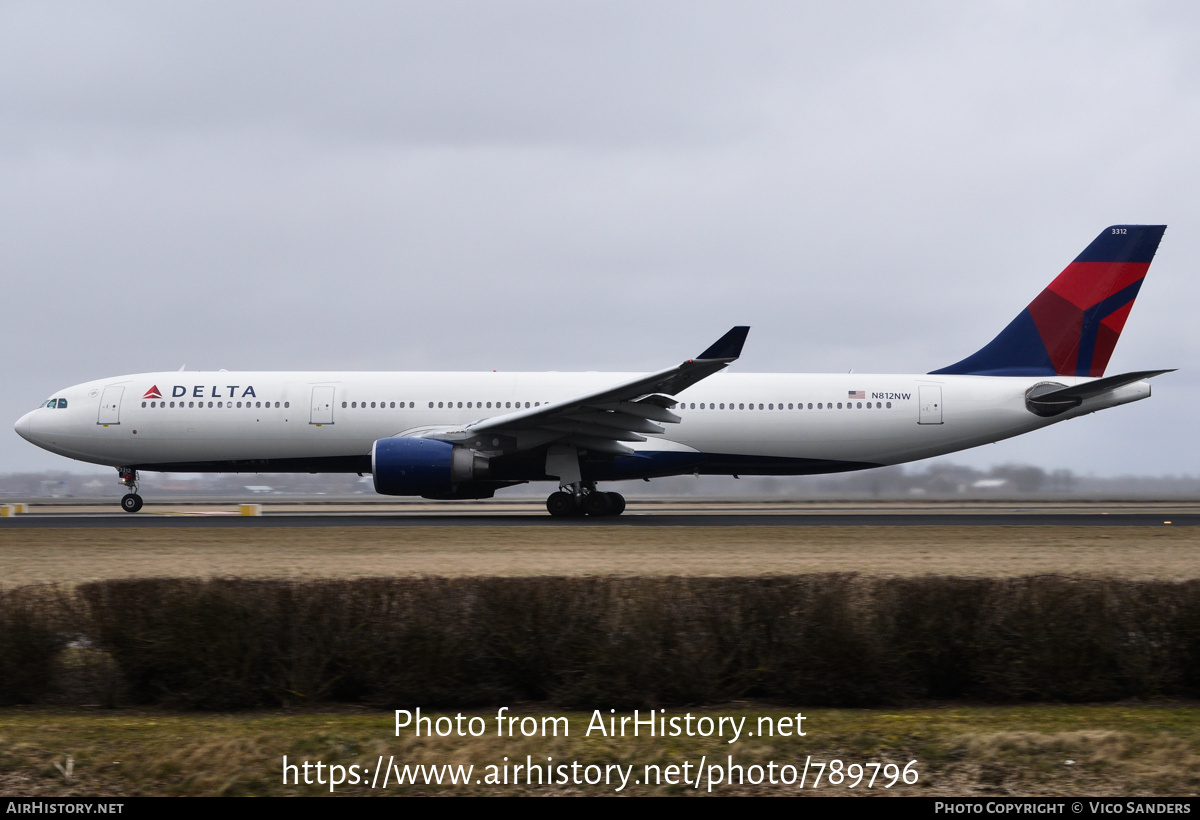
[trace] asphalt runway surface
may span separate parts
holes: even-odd
[[[240,516],[237,499],[196,503],[149,503],[139,514],[124,514],[113,503],[34,505],[14,517],[0,517],[0,586],[48,583],[74,584],[107,579],[156,577],[350,578],[385,576],[541,576],[545,575],[730,576],[840,572],[906,576],[1010,577],[1047,574],[1178,580],[1196,578],[1200,504],[1045,503],[1041,504],[899,503],[877,504],[637,500],[622,517],[555,519],[530,500],[450,503],[331,500],[306,503],[263,499],[262,516]]]
[[[114,503],[79,505],[34,505],[28,513],[0,519],[0,530],[43,528],[170,528],[471,527],[852,527],[970,526],[1105,527],[1191,527],[1200,525],[1200,504],[1189,502],[1104,503],[1084,504],[946,504],[937,506],[896,504],[830,505],[768,505],[752,502],[655,502],[643,504],[633,501],[623,516],[596,518],[552,518],[535,502],[491,506],[476,504],[459,508],[418,502],[401,508],[370,503],[350,504],[264,504],[262,515],[239,516],[237,504],[149,504],[138,514],[123,513]]]

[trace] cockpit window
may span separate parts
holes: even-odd
[[[41,406],[52,409],[59,408],[67,408],[67,400],[65,399],[53,398],[47,401]]]
[[[65,409],[67,406],[67,400],[64,398],[60,398],[58,401],[58,409]]]

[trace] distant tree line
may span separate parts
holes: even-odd
[[[985,471],[958,465],[936,463],[928,465],[902,466],[822,476],[774,477],[744,476],[739,481],[726,476],[678,477],[620,483],[621,492],[631,497],[646,496],[686,497],[697,496],[813,499],[822,498],[896,499],[905,498],[986,498],[1064,496],[1200,498],[1200,476],[1126,476],[1111,478],[1082,477],[1067,469],[1046,470],[1032,465],[1002,464]],[[371,477],[352,474],[263,473],[183,474],[142,473],[143,494],[156,498],[239,498],[286,496],[375,497]],[[112,473],[19,473],[0,475],[0,498],[27,500],[62,498],[118,498],[126,491]],[[545,484],[532,484],[506,489],[498,497],[529,495],[543,497],[546,491]]]

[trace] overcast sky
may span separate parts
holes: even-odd
[[[737,372],[925,372],[961,359],[988,341],[1109,223],[1167,223],[1169,228],[1107,372],[1180,367],[1155,381],[1153,398],[946,459],[978,467],[1018,461],[1100,475],[1197,473],[1200,216],[1200,5],[1182,2],[814,3],[683,2],[0,3],[0,258],[3,292],[0,472],[90,467],[41,451],[17,437],[10,424],[61,387],[109,375],[179,369],[512,370],[654,370],[696,354],[735,323],[753,326]]]

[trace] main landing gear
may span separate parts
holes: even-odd
[[[120,503],[123,510],[128,513],[136,513],[143,507],[143,499],[137,492],[138,488],[137,473],[133,468],[118,467],[119,479],[130,491],[123,496]]]
[[[626,502],[623,496],[618,493],[597,491],[594,487],[574,489],[565,488],[553,493],[547,498],[546,507],[552,517],[602,516],[619,515],[626,509]]]

